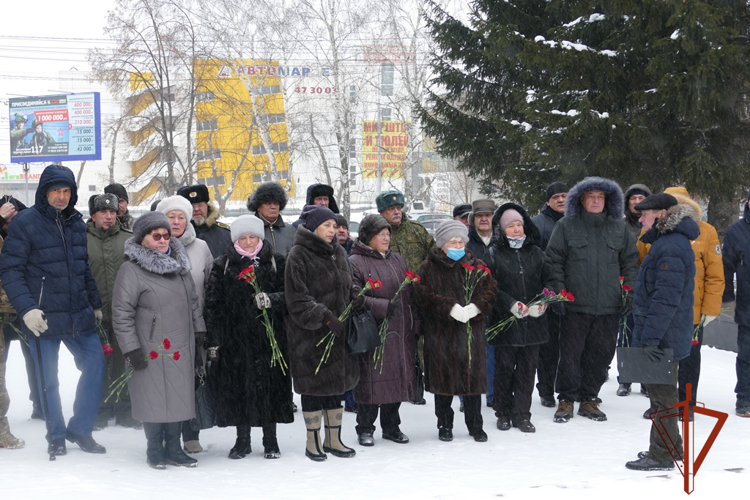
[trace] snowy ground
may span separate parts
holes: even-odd
[[[234,442],[234,429],[211,429],[200,434],[206,452],[196,455],[200,467],[191,470],[170,467],[165,471],[152,470],[145,465],[145,439],[143,432],[112,426],[93,435],[108,451],[106,455],[89,455],[69,443],[67,456],[47,461],[44,422],[28,418],[31,412],[23,360],[17,343],[12,344],[7,376],[12,403],[8,415],[13,433],[27,442],[24,450],[0,450],[0,495],[1,499],[53,498],[57,500],[118,499],[167,499],[326,498],[345,495],[349,498],[556,498],[622,498],[649,494],[664,498],[685,498],[680,472],[639,473],[627,470],[623,464],[647,448],[650,422],[641,418],[649,400],[636,392],[628,397],[615,397],[616,384],[614,377],[602,388],[603,409],[608,415],[608,422],[598,423],[577,416],[565,425],[552,422],[553,409],[543,408],[535,395],[531,413],[538,432],[529,436],[514,429],[505,432],[497,431],[491,408],[482,408],[489,442],[476,444],[468,435],[455,399],[454,442],[439,442],[430,394],[427,406],[402,405],[402,429],[412,440],[406,446],[382,441],[378,429],[374,448],[357,446],[354,414],[345,413],[343,441],[358,450],[353,459],[332,458],[317,464],[304,457],[305,428],[299,412],[293,424],[279,426],[278,435],[283,457],[279,460],[263,460],[260,428],[253,431],[253,454],[240,461],[229,460],[226,455]],[[709,408],[729,413],[729,419],[696,477],[693,498],[714,498],[725,493],[746,499],[750,475],[750,420],[734,416],[735,354],[704,347],[700,399]],[[64,414],[70,416],[78,373],[63,346],[59,365]],[[702,444],[712,427],[713,418],[697,416],[695,424],[696,441]]]

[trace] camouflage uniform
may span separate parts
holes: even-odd
[[[426,259],[430,249],[435,245],[434,239],[420,223],[409,220],[405,215],[402,223],[396,227],[392,226],[391,243],[391,249],[402,256],[406,262],[408,269],[413,272],[417,272],[423,261]]]
[[[10,304],[10,301],[0,283],[0,448],[16,449],[24,446],[24,441],[17,438],[11,434],[8,422],[6,415],[9,408],[10,400],[6,387],[5,376],[6,367],[5,362],[5,339],[2,330],[5,325],[15,318],[15,311]],[[3,239],[0,236],[0,249],[1,251]]]

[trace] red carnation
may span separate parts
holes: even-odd
[[[475,270],[475,266],[471,265],[467,263],[468,264],[463,264],[462,267],[463,267],[468,271],[466,272],[470,272],[474,270]]]
[[[155,351],[152,350],[149,354],[151,360],[154,360],[158,358],[159,354]]]
[[[624,282],[624,276],[619,276],[618,279],[621,283]]]
[[[171,342],[168,340],[170,339],[165,338],[163,341],[163,347],[166,351],[167,350],[171,348]]]
[[[575,300],[575,299],[572,293],[568,292],[567,295],[567,297],[570,302],[574,302]]]
[[[379,289],[382,288],[382,282],[378,280],[373,280],[372,278],[368,278],[368,282],[371,288],[375,289]]]
[[[111,357],[113,353],[113,349],[109,344],[105,344],[103,347],[103,352],[105,357]]]
[[[415,279],[418,283],[421,282],[421,277],[419,275],[415,275]]]
[[[632,288],[628,285],[623,285],[623,290],[627,292],[633,291],[632,290]]]
[[[405,272],[405,276],[411,280],[413,280],[415,277],[414,273],[412,271],[408,270]]]
[[[693,339],[692,342],[692,346],[694,346],[698,345],[698,341],[697,339]]]
[[[172,358],[176,361],[180,359],[180,353],[179,351],[176,351],[172,354]]]

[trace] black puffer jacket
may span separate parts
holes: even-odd
[[[493,237],[484,259],[497,283],[496,292],[497,298],[487,324],[491,326],[512,316],[510,309],[515,302],[519,301],[527,305],[535,298],[543,293],[545,287],[552,289],[553,283],[550,265],[539,245],[539,232],[524,209],[519,204],[507,203],[497,209],[493,217]],[[511,326],[499,333],[490,343],[496,345],[524,346],[544,343],[548,341],[548,322],[546,317],[535,318],[528,316],[522,319],[514,321]],[[499,228],[499,222],[502,215],[507,209],[513,209],[522,214],[526,238],[521,248],[517,250],[510,247],[508,239]]]
[[[546,250],[552,232],[556,224],[564,215],[553,210],[549,205],[546,204],[540,213],[531,219],[534,224],[540,232],[540,241],[539,245],[543,251]]]

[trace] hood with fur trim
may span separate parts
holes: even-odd
[[[285,208],[287,201],[285,190],[278,182],[268,182],[261,185],[249,196],[247,206],[248,210],[252,212],[257,212],[258,208],[264,203],[276,201],[275,202],[279,203],[279,209],[281,212]]]
[[[605,210],[610,218],[614,220],[622,219],[624,215],[624,196],[621,188],[616,182],[609,179],[598,177],[587,177],[572,187],[568,193],[566,202],[565,213],[565,217],[574,216],[584,209],[581,203],[581,198],[586,191],[603,191],[606,197]]]
[[[663,219],[657,219],[653,227],[641,237],[641,241],[648,244],[653,244],[655,240],[661,236],[671,233],[678,233],[682,234],[691,240],[696,240],[700,235],[700,229],[698,225],[698,217],[696,212],[690,205],[684,204],[680,204],[670,207],[667,211],[667,216]]]
[[[702,209],[699,204],[690,198],[687,189],[683,187],[670,187],[666,189],[665,188],[664,192],[673,196],[677,199],[678,203],[688,205],[696,212],[697,216],[696,220],[700,220],[702,216]]]
[[[500,206],[495,212],[492,219],[492,236],[490,245],[505,246],[509,246],[508,240],[499,226],[500,220],[504,212],[509,209],[516,210],[523,218],[524,233],[527,237],[523,245],[528,245],[533,244],[539,246],[541,241],[541,236],[537,226],[533,222],[524,208],[517,204],[509,202]]]
[[[182,275],[187,275],[190,271],[191,267],[189,259],[182,243],[176,238],[170,238],[170,242],[171,256],[152,249],[147,248],[141,245],[136,243],[134,238],[129,238],[125,243],[124,253],[127,260],[130,260],[145,270],[157,274],[162,275],[178,273]]]

